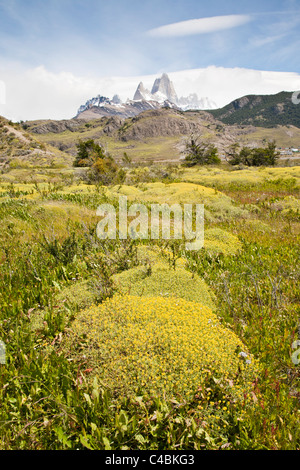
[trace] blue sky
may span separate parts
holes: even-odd
[[[17,0],[0,0],[0,60],[16,61],[29,66],[38,66],[42,64],[53,72],[67,71],[77,74],[102,74],[132,75],[151,74],[166,70],[173,71],[214,65],[228,67],[242,67],[267,70],[300,72],[299,52],[300,48],[300,1],[254,0],[225,1],[219,0],[202,1],[196,0]],[[166,25],[196,19],[228,15],[247,15],[248,21],[243,24],[224,30],[214,30],[209,33],[167,37],[148,35],[147,31]]]
[[[10,78],[15,72],[27,74],[36,71],[35,78],[47,73],[48,80],[54,82],[67,76],[76,84],[76,77],[84,77],[88,93],[88,81],[103,77],[117,76],[126,77],[154,75],[213,66],[232,69],[239,68],[280,72],[291,72],[300,73],[299,53],[300,49],[300,0],[226,0],[129,0],[0,0],[0,81],[5,82],[10,96],[13,90]]]

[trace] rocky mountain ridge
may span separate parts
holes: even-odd
[[[74,155],[76,154],[76,143],[79,139],[92,138],[99,142],[113,142],[114,154],[117,158],[124,151],[129,153],[137,147],[148,145],[151,150],[151,143],[159,141],[161,145],[166,145],[170,138],[170,154],[178,154],[178,148],[182,149],[186,138],[192,134],[200,135],[205,141],[214,143],[222,153],[224,148],[243,136],[253,134],[254,128],[250,126],[245,127],[239,126],[227,126],[217,120],[209,113],[205,111],[185,111],[169,108],[162,108],[149,110],[132,117],[122,119],[117,116],[106,116],[88,121],[81,119],[76,119],[61,121],[37,121],[28,123],[28,131],[34,134],[39,134],[39,138],[43,139],[59,149]]]
[[[182,110],[200,110],[216,108],[216,104],[208,98],[198,98],[197,94],[193,93],[186,97],[178,97],[173,84],[166,73],[163,73],[161,77],[155,79],[151,91],[145,88],[143,82],[139,83],[132,100],[128,99],[125,103],[120,99],[119,95],[115,95],[112,99],[99,95],[88,100],[85,104],[80,106],[75,118],[88,119],[98,118],[104,116],[118,116],[124,118],[132,117],[137,115],[144,111],[163,108],[164,107]]]

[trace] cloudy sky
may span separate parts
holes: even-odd
[[[117,92],[122,99],[131,98],[140,79],[150,88],[155,77],[166,71],[172,80],[179,96],[195,92],[201,97],[208,97],[222,107],[233,99],[248,93],[274,93],[284,90],[291,91],[300,89],[300,64],[299,60],[300,42],[300,0],[209,0],[77,0],[0,0],[0,114],[14,120],[40,119],[44,118],[61,119],[73,117],[80,105],[93,96],[100,94],[111,97]]]

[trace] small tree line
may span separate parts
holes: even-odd
[[[238,143],[236,143],[230,146],[225,155],[226,160],[232,165],[239,165],[241,164],[247,166],[274,166],[278,159],[279,153],[276,149],[276,145],[275,141],[267,143],[266,147],[252,148],[243,145],[242,149]]]
[[[278,159],[279,153],[276,149],[276,145],[275,141],[271,141],[264,147],[257,147],[253,148],[245,146],[242,147],[237,143],[232,144],[225,152],[225,160],[232,165],[259,166],[274,166]],[[200,141],[200,138],[192,135],[186,142],[185,147],[183,165],[189,167],[197,165],[213,165],[220,164],[221,160],[218,155],[218,148],[212,144]]]

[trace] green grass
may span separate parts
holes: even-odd
[[[207,195],[222,191],[221,198],[239,211],[247,210],[247,217],[234,217],[223,209],[222,217],[206,220],[207,239],[216,249],[209,249],[209,244],[199,252],[187,252],[181,243],[163,242],[152,243],[150,248],[130,240],[101,241],[97,238],[95,210],[102,202],[115,202],[114,187],[107,191],[92,185],[70,183],[44,184],[1,184],[0,199],[1,232],[0,237],[0,339],[6,343],[6,364],[0,364],[0,450],[127,449],[172,450],[207,449],[299,450],[299,365],[292,362],[293,342],[297,339],[299,324],[299,201],[298,170],[293,168],[229,171],[203,168],[184,172],[182,180],[200,184],[200,190]],[[90,358],[100,352],[96,338],[86,329],[75,342],[74,332],[83,317],[88,322],[84,309],[97,309],[108,299],[115,299],[121,284],[116,285],[116,279],[123,280],[123,287],[134,272],[139,274],[134,298],[144,306],[157,295],[162,309],[164,301],[173,302],[173,296],[160,296],[162,283],[165,290],[196,304],[211,296],[215,315],[222,330],[230,332],[260,365],[246,399],[238,400],[231,388],[232,382],[221,380],[217,373],[204,375],[190,382],[193,392],[189,397],[167,397],[158,390],[150,395],[140,387],[137,393],[125,393],[121,373],[113,376],[110,369],[100,371]],[[151,191],[152,200],[162,201],[164,184],[145,184],[144,191],[131,187],[132,192],[148,202],[147,191]],[[114,342],[112,329],[106,357],[112,364],[116,353],[122,358],[122,352]],[[165,193],[179,199],[189,197],[171,185]],[[169,280],[154,268],[160,261],[169,275]],[[131,367],[129,379],[134,380],[135,368]],[[185,183],[180,186],[187,191],[191,187]]]

